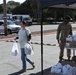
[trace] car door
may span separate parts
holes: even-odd
[[[0,33],[4,33],[4,23],[2,22],[0,22]]]

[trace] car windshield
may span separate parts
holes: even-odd
[[[29,16],[28,18],[24,18],[23,20],[30,20]]]
[[[7,24],[10,25],[14,25],[15,23],[11,21],[8,21]]]

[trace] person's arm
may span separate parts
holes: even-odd
[[[26,29],[26,31],[27,41],[30,41],[31,39],[31,31],[28,29]]]
[[[30,33],[27,37],[29,42],[31,39],[31,34]]]

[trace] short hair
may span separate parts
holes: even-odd
[[[71,18],[68,14],[65,18],[65,19],[69,19],[70,21]]]
[[[27,23],[26,21],[22,21],[22,22],[25,26]]]

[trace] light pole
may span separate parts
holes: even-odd
[[[38,20],[37,19],[39,25],[40,18],[39,20],[40,16],[40,11],[39,13],[40,9],[39,8],[40,4],[40,0],[37,0],[37,4],[38,14],[38,18],[37,16]]]
[[[7,21],[6,10],[6,0],[3,0],[3,6],[4,16],[3,15],[4,22],[4,31],[6,37],[7,35]]]

